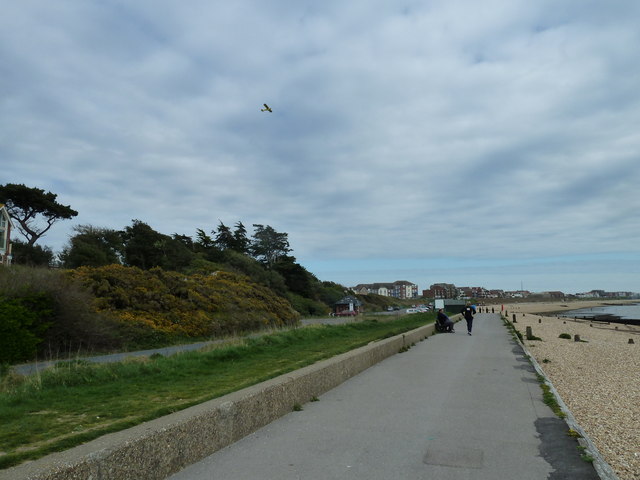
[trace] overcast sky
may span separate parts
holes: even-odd
[[[58,194],[58,201],[79,211],[78,217],[58,223],[39,243],[60,252],[76,224],[122,229],[137,218],[162,233],[195,236],[196,229],[213,230],[219,223],[265,224],[287,234],[296,260],[320,278],[348,285],[409,279],[423,289],[436,282],[512,290],[583,292],[593,289],[640,291],[640,1],[561,0],[315,1],[22,0],[3,4],[0,24],[0,183],[21,183]],[[274,112],[260,111],[265,101]]]

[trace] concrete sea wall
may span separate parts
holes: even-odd
[[[89,480],[162,479],[236,441],[292,411],[295,404],[303,404],[324,393],[375,364],[434,333],[434,325],[428,325],[394,337],[382,340],[230,394],[120,432],[106,435],[83,445],[5,470],[0,471],[0,480]]]

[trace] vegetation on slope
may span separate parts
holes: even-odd
[[[154,347],[275,327],[294,325],[300,317],[288,301],[263,285],[259,285],[242,275],[223,271],[206,275],[197,274],[189,275],[165,271],[158,268],[147,271],[134,267],[112,265],[103,267],[87,267],[66,271],[22,267],[0,268],[0,364],[27,361],[37,358],[66,358],[75,354]]]
[[[147,326],[158,332],[186,337],[217,337],[269,327],[280,327],[295,324],[300,316],[287,301],[264,286],[251,282],[247,276],[221,271],[206,275],[186,275],[157,268],[145,271],[135,267],[125,267],[117,264],[98,268],[82,267],[69,272],[70,277],[81,281],[95,296],[95,307],[98,312],[106,312],[125,323]]]

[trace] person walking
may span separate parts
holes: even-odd
[[[468,334],[470,337],[472,333],[473,320],[475,312],[475,308],[471,305],[467,304],[462,310],[461,312],[466,321]]]

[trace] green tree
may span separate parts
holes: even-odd
[[[207,235],[205,231],[201,229],[196,229],[196,245],[200,247],[205,250],[214,247],[215,243],[213,239],[208,235]]]
[[[37,245],[30,245],[19,240],[12,240],[12,253],[13,257],[12,261],[14,264],[21,265],[43,267],[50,267],[54,262],[54,254],[50,247]]]
[[[165,255],[165,246],[169,237],[158,232],[153,229],[147,224],[139,220],[134,219],[131,226],[126,227],[122,233],[124,248],[124,264],[130,266],[135,266],[144,270],[147,270],[161,265],[163,256]]]
[[[22,184],[14,184],[8,183],[0,187],[0,202],[6,205],[8,214],[17,224],[18,231],[26,238],[28,247],[32,247],[40,237],[44,235],[58,220],[71,218],[77,216],[78,212],[65,205],[56,202],[57,195],[51,192],[46,192],[41,189],[28,187]],[[46,225],[38,225],[39,216],[43,219]]]
[[[182,271],[187,268],[195,258],[195,254],[187,245],[192,245],[191,238],[176,234],[172,237],[158,232],[145,223],[139,220],[133,220],[131,227],[126,227],[121,234],[123,239],[124,247],[124,264],[128,266],[135,266],[144,270],[148,270],[157,267],[167,270]]]
[[[249,249],[250,241],[247,236],[247,230],[241,221],[237,222],[233,231],[221,221],[220,221],[216,230],[211,232],[215,235],[215,244],[221,251],[229,250],[233,250],[243,254],[249,254]]]
[[[228,226],[224,225],[222,221],[219,221],[219,224],[215,233],[215,243],[217,247],[221,250],[225,250],[233,248],[234,242],[234,238],[233,234],[231,230]]]
[[[233,233],[233,249],[243,254],[248,254],[249,252],[250,241],[247,235],[247,231],[245,227],[241,221],[238,221],[235,225],[235,229]]]
[[[31,359],[35,356],[38,344],[42,343],[42,335],[49,328],[53,303],[51,298],[46,293],[27,293],[24,297],[11,299],[5,298],[0,298],[0,363],[14,362]]]
[[[345,287],[341,285],[334,282],[324,281],[320,282],[318,290],[318,296],[319,300],[328,305],[331,306],[336,302],[345,296],[346,292]]]
[[[292,292],[307,298],[315,298],[315,286],[318,282],[317,278],[309,272],[302,266],[295,262],[295,257],[284,255],[273,265],[273,270],[279,273],[284,278],[287,288]]]
[[[270,268],[282,257],[287,255],[291,250],[288,240],[288,234],[276,232],[271,226],[264,226],[260,224],[252,224],[255,229],[250,246],[250,250],[251,254],[268,268]]]
[[[195,245],[192,238],[186,235],[174,233],[172,237],[181,244],[185,246],[189,251],[195,251]]]
[[[180,271],[181,272],[188,268],[197,255],[194,252],[194,245],[192,239],[189,237],[184,235],[174,234],[172,237],[168,237],[164,245],[164,248],[161,267],[166,270]]]
[[[120,264],[124,246],[121,232],[111,229],[94,227],[90,225],[80,225],[73,228],[76,234],[70,238],[68,245],[65,247],[59,257],[62,263],[65,268],[77,268],[83,266],[91,266],[95,267],[112,264]]]
[[[204,257],[204,259],[210,262],[220,262],[223,255],[223,252],[217,247],[214,239],[208,235],[207,235],[205,231],[201,229],[196,229],[196,240],[194,243],[194,251]]]

